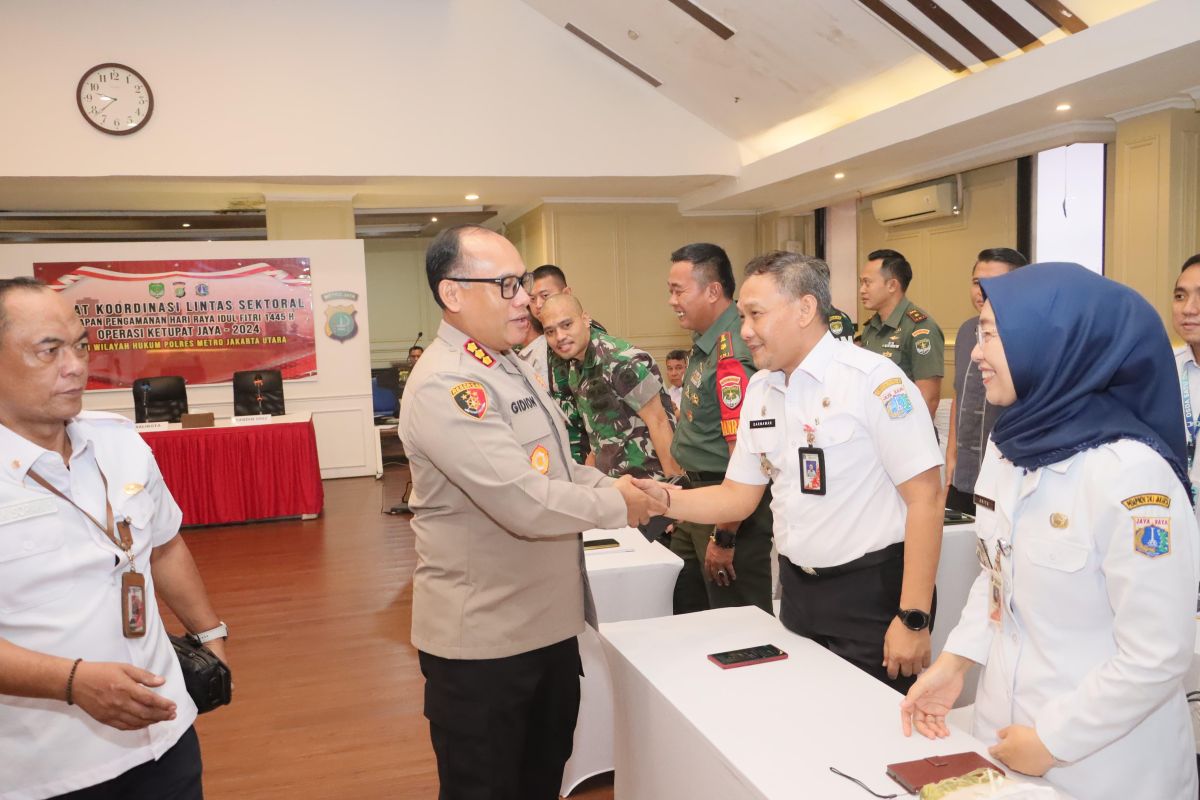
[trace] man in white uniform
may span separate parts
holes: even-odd
[[[177,534],[182,519],[148,448],[127,419],[112,414],[80,411],[88,373],[88,337],[72,306],[48,288],[30,279],[0,280],[0,540],[0,800],[30,800],[58,796],[96,800],[199,800],[202,796],[200,750],[192,724],[197,714],[158,611],[157,593],[191,631],[211,640],[208,644],[224,661],[226,629],[211,606],[187,546]]]
[[[1200,480],[1195,457],[1197,434],[1200,430],[1200,365],[1197,360],[1200,349],[1200,254],[1196,254],[1185,261],[1175,285],[1172,310],[1173,326],[1178,336],[1184,340],[1184,344],[1174,351],[1179,376],[1188,448],[1189,476],[1193,484],[1193,503],[1196,498],[1196,486]],[[1200,508],[1196,511],[1200,519]]]
[[[828,329],[830,295],[828,266],[819,259],[775,251],[749,262],[737,307],[744,320],[741,333],[758,368],[746,390],[735,448],[722,485],[671,493],[670,517],[698,522],[743,518],[755,508],[769,483],[773,484],[772,514],[783,589],[780,619],[788,629],[809,637],[901,692],[929,662],[934,583],[941,541],[940,454],[929,415],[923,412],[918,388],[888,359],[832,337]]]

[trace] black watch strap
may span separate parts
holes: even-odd
[[[722,549],[733,549],[736,545],[736,532],[730,530],[717,528],[713,532],[710,536],[710,540]]]
[[[908,629],[915,631],[920,631],[928,628],[931,620],[931,617],[929,613],[919,609],[899,609],[897,615]]]

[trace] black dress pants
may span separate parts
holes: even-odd
[[[135,767],[113,779],[59,796],[58,800],[203,800],[202,779],[202,764],[198,738],[194,728],[189,728],[174,745],[156,761],[149,761]],[[68,761],[70,754],[62,754]]]
[[[810,576],[783,556],[779,556],[782,591],[780,621],[789,630],[813,640],[899,692],[907,693],[917,676],[889,678],[883,663],[883,645],[886,632],[897,615],[903,576],[903,555],[899,557],[867,568],[829,577]],[[936,596],[935,592],[931,618],[936,614]]]
[[[431,738],[438,765],[440,785],[439,800],[558,800],[564,767],[573,750],[573,736],[579,708],[581,663],[576,637],[549,646],[505,658],[473,660],[443,658],[420,651],[419,660],[426,680],[425,713],[430,722]]]

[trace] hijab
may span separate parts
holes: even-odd
[[[1130,288],[1071,263],[1039,263],[979,282],[986,299],[991,303],[1016,393],[1017,401],[1001,411],[991,436],[1004,458],[1021,467],[1038,468],[1064,460],[1075,453],[1121,439],[1132,439],[1150,446],[1170,464],[1186,489],[1190,489],[1182,406],[1173,351],[1159,315],[1147,301]]]

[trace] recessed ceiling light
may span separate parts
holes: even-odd
[[[1056,106],[1055,110],[1061,112],[1069,111],[1072,107],[1070,103],[1061,103]]]
[[[480,196],[477,194],[472,193],[465,195],[465,200],[470,201],[474,201],[479,200]]]
[[[841,180],[845,178],[845,173],[843,172],[836,172],[833,177],[837,180]]]
[[[181,227],[186,228],[190,228],[192,224],[184,222],[186,223],[182,223]]]
[[[434,216],[435,217],[431,217],[431,222],[436,222],[438,221],[438,217]]]

